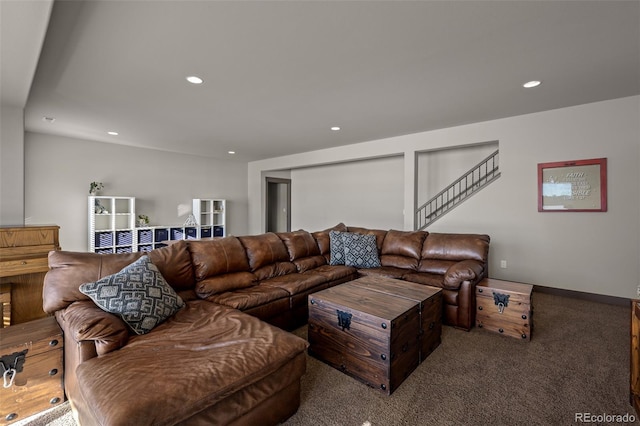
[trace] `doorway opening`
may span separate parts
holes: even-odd
[[[266,177],[266,232],[289,232],[291,229],[291,179]]]

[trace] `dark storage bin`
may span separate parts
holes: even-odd
[[[184,239],[184,232],[183,228],[171,228],[171,240],[180,240]]]
[[[162,229],[156,229],[155,232],[155,241],[164,241],[169,239],[169,234],[168,229],[164,228],[160,228]]]

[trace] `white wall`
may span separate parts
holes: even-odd
[[[243,235],[247,233],[247,164],[242,162],[224,161],[201,157],[35,133],[25,133],[25,222],[36,224],[56,224],[60,226],[60,243],[63,250],[87,251],[87,200],[90,181],[101,181],[106,186],[100,195],[136,196],[136,212],[150,216],[151,225],[182,225],[190,213],[193,198],[222,198],[227,200],[227,234]]]
[[[0,225],[24,225],[24,151],[23,147],[24,131],[24,113],[21,107],[2,105],[0,109]]]
[[[375,228],[385,228],[403,229],[403,157],[391,157],[297,169],[291,171],[292,186],[292,229],[320,230],[334,225],[341,221],[348,225]]]
[[[630,97],[398,137],[249,163],[249,228],[251,233],[260,232],[260,219],[264,206],[259,192],[261,174],[266,170],[294,169],[404,154],[404,183],[405,229],[412,229],[415,186],[413,169],[418,152],[499,140],[502,177],[433,225],[429,230],[433,232],[467,232],[488,233],[492,238],[490,256],[490,276],[545,286],[622,297],[635,297],[640,280],[640,114],[640,96]],[[608,157],[608,213],[537,212],[537,163],[597,158]],[[332,217],[327,217],[327,227],[344,220],[340,215],[349,207],[345,206]],[[380,168],[377,172],[393,180],[397,171]],[[317,214],[311,209],[296,211],[298,217]],[[507,260],[508,269],[499,269],[500,260]],[[363,215],[359,223],[366,223],[370,216]],[[326,211],[333,212],[334,206],[325,206]],[[296,202],[299,209],[304,209],[305,204]],[[354,200],[351,207],[355,209],[359,201]],[[390,220],[388,228],[394,227]]]

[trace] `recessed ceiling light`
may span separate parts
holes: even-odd
[[[236,153],[235,151],[228,151],[228,154],[232,154],[232,155]]]
[[[42,117],[42,120],[47,123],[51,124],[55,122],[56,119],[54,117],[50,117],[44,116],[46,117]]]
[[[119,133],[114,131],[108,131],[107,133],[110,135],[115,136],[119,135]]]
[[[338,126],[334,126],[332,127],[331,128],[332,131],[338,131],[342,129]]]
[[[533,80],[531,81],[529,81],[523,84],[523,87],[528,88],[533,88],[539,86],[541,83],[541,81]]]
[[[193,84],[201,84],[203,83],[203,79],[199,78],[201,77],[193,76],[189,76],[185,78],[187,81]]]

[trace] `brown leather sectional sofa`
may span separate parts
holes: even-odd
[[[186,302],[186,307],[147,334],[135,335],[120,318],[102,310],[78,290],[80,285],[116,273],[145,253],[103,255],[61,251],[49,253],[49,267],[44,286],[44,310],[55,315],[64,332],[65,348],[65,390],[80,424],[94,425],[151,424],[155,425],[200,424],[268,425],[280,423],[296,412],[300,403],[300,379],[305,370],[307,342],[284,330],[293,330],[308,321],[307,295],[366,274],[377,274],[444,288],[444,323],[467,330],[474,324],[475,285],[487,275],[489,236],[482,235],[372,230],[340,224],[333,228],[313,233],[304,231],[181,242],[147,253],[167,281]],[[375,235],[381,267],[358,270],[351,266],[330,264],[330,230]]]

